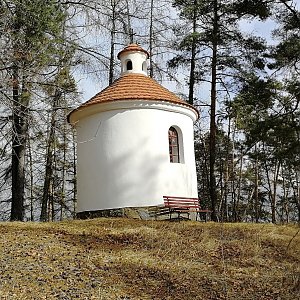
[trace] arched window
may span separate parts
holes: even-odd
[[[128,60],[126,64],[127,70],[132,70],[133,69],[132,62],[131,60]]]
[[[170,127],[168,132],[169,138],[169,148],[170,162],[173,163],[180,163],[179,150],[178,133],[176,129],[174,127]]]
[[[147,61],[143,62],[142,67],[142,69],[145,73],[147,70],[147,62],[145,62]]]

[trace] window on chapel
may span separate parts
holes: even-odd
[[[178,134],[177,130],[173,127],[170,127],[169,130],[168,134],[169,136],[169,150],[170,162],[173,163],[178,163],[180,162],[179,153],[179,149]]]
[[[133,68],[132,61],[130,60],[128,60],[126,66],[127,64],[127,70],[132,70]]]

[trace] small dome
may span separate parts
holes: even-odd
[[[117,56],[119,60],[120,58],[124,53],[129,52],[136,52],[134,51],[145,53],[143,54],[147,54],[146,55],[147,60],[149,57],[149,53],[141,47],[139,45],[135,44],[129,44],[129,45],[119,52]]]

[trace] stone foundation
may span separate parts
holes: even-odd
[[[104,210],[91,211],[81,212],[77,213],[77,219],[90,219],[102,217],[123,217],[131,219],[148,220],[165,220],[170,219],[169,213],[164,214],[156,216],[156,212],[160,210],[160,208],[156,206],[152,206],[148,207],[138,207],[124,208]],[[196,220],[196,213],[192,212],[188,215],[190,220]],[[176,213],[172,213],[172,219],[176,219]],[[181,217],[186,217],[186,214],[182,214]]]

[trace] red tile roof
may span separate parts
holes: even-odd
[[[84,103],[76,109],[69,114],[68,119],[69,120],[71,114],[79,109],[82,109],[88,106],[114,101],[129,100],[160,101],[164,102],[168,102],[180,104],[191,108],[198,114],[197,110],[194,107],[178,97],[173,93],[163,87],[150,77],[141,74],[135,73],[128,73],[130,74],[125,74],[112,83],[112,84],[97,94],[88,101]]]
[[[149,53],[141,47],[139,45],[135,44],[130,44],[118,53],[117,57],[120,58],[121,55],[126,52],[133,51],[137,51],[145,53],[147,56],[148,59],[149,57]]]

